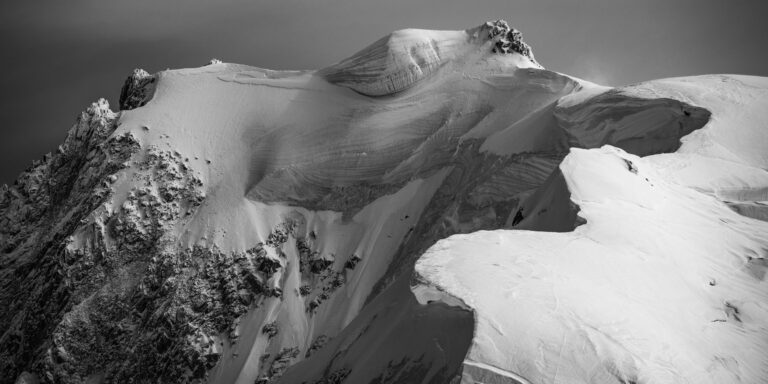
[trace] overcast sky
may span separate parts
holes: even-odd
[[[490,0],[393,0],[271,0],[122,0],[1,0],[0,5],[0,183],[10,183],[32,162],[61,143],[77,115],[100,96],[108,99],[115,110],[122,81],[136,66],[154,72],[165,69],[203,66],[211,58],[275,69],[306,69],[323,67],[346,57],[393,30],[410,27],[434,29],[466,29],[492,19],[504,18],[514,27],[521,30],[539,62],[547,68],[610,85],[622,85],[656,78],[711,73],[735,73],[768,76],[768,0],[581,0]]]

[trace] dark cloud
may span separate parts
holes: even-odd
[[[203,66],[212,56],[227,61],[278,69],[318,68],[344,58],[392,30],[410,27],[437,29],[465,29],[490,19],[503,18],[522,31],[542,64],[548,68],[603,83],[618,85],[656,78],[709,73],[738,73],[768,76],[768,52],[764,47],[768,26],[762,19],[768,8],[762,0],[719,1],[669,0],[628,1],[608,0],[545,0],[511,1],[402,0],[382,1],[337,0],[219,0],[140,0],[126,1],[82,0],[8,0],[0,3],[0,91],[0,183],[11,182],[31,161],[56,148],[79,112],[99,97],[106,97],[114,104],[124,77],[136,66],[153,72],[167,68]]]

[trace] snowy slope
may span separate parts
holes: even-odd
[[[0,306],[10,309],[0,316],[0,381],[53,382],[370,383],[471,382],[553,381],[555,376],[590,382],[581,372],[587,365],[597,376],[663,380],[666,375],[700,375],[701,362],[723,361],[711,371],[725,379],[737,372],[745,383],[766,371],[759,354],[765,351],[764,274],[765,223],[746,217],[765,217],[766,166],[765,162],[765,79],[725,76],[673,79],[613,89],[543,69],[517,30],[498,20],[464,31],[399,30],[332,66],[315,71],[276,71],[214,61],[200,68],[132,73],[121,92],[120,112],[113,112],[103,99],[82,114],[59,151],[36,163],[0,195]],[[571,338],[570,330],[597,327],[631,310],[638,318],[604,333],[594,354],[551,354],[553,331]],[[515,309],[497,288],[517,284],[529,313],[549,313],[556,288],[569,291],[556,309],[583,316],[574,323],[543,323]],[[723,348],[718,361],[692,334],[692,324],[724,312],[725,323],[714,323],[709,341]],[[557,255],[571,243],[594,251],[583,265]],[[649,340],[652,326],[675,337],[662,352]],[[667,280],[635,289],[624,282],[644,280],[652,269]],[[601,311],[593,313],[583,295],[606,294]],[[699,354],[679,363],[668,357],[693,346]],[[626,255],[614,263],[628,276],[601,268],[613,254]],[[611,145],[646,158],[640,159],[616,149],[573,150]],[[691,314],[678,304],[682,298],[703,313]],[[543,361],[529,353],[545,344]],[[617,304],[627,297],[638,302],[628,308]],[[484,237],[515,244],[502,248]],[[658,297],[676,287],[680,296]],[[732,350],[741,341],[753,349]],[[605,279],[591,286],[589,278]]]
[[[461,136],[484,120],[500,122],[521,117],[575,89],[576,81],[541,69],[517,32],[500,21],[464,31],[401,30],[337,65],[318,71],[274,71],[214,61],[201,68],[166,71],[153,75],[137,69],[121,91],[121,113],[113,113],[103,100],[82,116],[63,150],[36,164],[16,185],[3,191],[3,256],[4,306],[12,309],[3,318],[3,371],[12,376],[31,370],[34,376],[66,381],[176,380],[226,382],[276,381],[287,366],[300,360],[352,321],[383,279],[401,272],[393,261],[406,238],[417,239],[415,230],[438,188],[449,194],[466,157],[476,156],[475,143],[461,143]],[[392,82],[391,74],[412,70],[414,64],[428,70],[399,82],[395,93],[365,95],[365,89],[381,89]],[[545,176],[556,160],[544,160],[526,180],[525,189]],[[425,42],[435,49],[433,58],[422,46]],[[36,271],[29,280],[18,280],[30,270]],[[51,302],[51,291],[61,293]]]
[[[768,101],[766,79],[729,76],[710,76],[649,82],[618,90],[624,94],[649,98],[670,97],[709,109],[713,115],[708,125],[683,139],[679,152],[640,158],[610,146],[589,150],[573,149],[560,166],[567,188],[562,197],[578,205],[585,224],[568,233],[498,231],[451,237],[436,244],[417,262],[416,271],[426,283],[415,291],[438,289],[464,302],[476,315],[474,342],[465,361],[464,382],[582,383],[587,382],[761,383],[768,375],[768,283],[765,278],[768,252],[768,227],[765,222],[738,215],[719,199],[732,190],[760,199],[767,186],[764,159],[766,117],[763,110]],[[577,103],[575,108],[588,108],[593,99]],[[503,377],[507,375],[525,378],[516,380]]]

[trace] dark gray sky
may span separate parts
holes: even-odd
[[[99,97],[107,98],[115,110],[122,80],[137,66],[152,72],[168,68],[195,67],[206,64],[211,58],[275,69],[310,69],[325,66],[346,57],[393,30],[410,27],[434,29],[466,29],[491,19],[504,18],[521,31],[541,64],[550,69],[610,85],[620,85],[657,78],[710,73],[735,73],[768,76],[768,0],[523,0],[390,0],[208,0],[1,0],[0,13],[0,183],[11,183],[33,160],[54,149],[62,141],[78,113]]]

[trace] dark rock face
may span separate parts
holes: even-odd
[[[276,322],[272,322],[267,324],[262,328],[262,333],[266,334],[271,338],[277,335],[279,331],[279,330],[278,326]]]
[[[121,90],[119,101],[120,110],[131,110],[145,105],[153,96],[156,78],[142,69],[135,69],[131,75],[126,80]]]
[[[309,357],[311,354],[317,350],[321,349],[329,340],[329,338],[325,335],[321,335],[316,338],[310,346],[305,355],[305,357]]]
[[[261,243],[246,253],[226,253],[214,248],[182,248],[176,240],[175,228],[191,219],[206,197],[201,180],[184,157],[176,151],[154,147],[143,148],[131,133],[117,134],[118,115],[102,99],[83,112],[62,146],[22,174],[14,185],[0,190],[0,305],[0,382],[12,382],[20,377],[47,383],[78,383],[93,379],[106,382],[202,382],[220,357],[222,335],[235,342],[237,321],[250,307],[280,296],[279,288],[267,286],[268,275],[283,267],[279,260],[265,260]],[[118,197],[113,186],[124,177],[136,181],[129,191]],[[276,228],[267,247],[279,247],[284,241],[286,228]]]
[[[113,175],[128,165],[128,161],[140,148],[138,141],[130,134],[113,136],[118,115],[110,110],[107,102],[102,99],[92,105],[81,115],[56,153],[47,155],[22,174],[12,187],[3,186],[0,192],[0,285],[0,330],[0,382],[11,382],[26,369],[44,373],[44,378],[50,381],[55,375],[46,368],[56,352],[51,336],[66,312],[71,310],[85,293],[99,287],[111,261],[96,249],[101,247],[98,234],[84,247],[95,251],[81,254],[70,251],[71,236],[78,230],[87,231],[93,229],[82,224],[91,213],[111,196]]]

